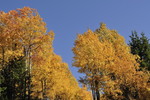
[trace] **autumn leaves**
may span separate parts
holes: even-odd
[[[87,76],[83,78],[81,82],[88,86],[92,91],[93,99],[94,100],[99,100],[100,98],[100,90],[102,89],[103,94],[101,95],[101,99],[111,100],[132,99],[138,99],[143,100],[150,97],[147,97],[148,90],[149,86],[148,85],[149,75],[144,72],[139,70],[138,66],[140,65],[137,62],[138,56],[130,53],[130,49],[125,42],[124,38],[118,34],[115,30],[111,30],[106,27],[106,25],[102,23],[99,29],[97,29],[94,33],[90,30],[81,35],[80,34],[78,35],[74,46],[73,51],[75,55],[74,57],[74,61],[73,65],[79,68],[79,73],[83,73]],[[147,91],[147,92],[144,93],[144,91]]]
[[[83,84],[83,88],[78,87],[78,83],[71,73],[69,69],[67,64],[62,61],[62,58],[54,53],[52,44],[53,44],[54,35],[53,31],[47,32],[46,23],[42,19],[36,10],[28,7],[23,7],[25,8],[9,11],[11,12],[6,13],[2,11],[0,13],[0,65],[1,77],[0,98],[12,100],[18,99],[27,100],[35,99],[36,100],[40,99],[48,98],[52,100],[93,100],[99,100],[100,98],[106,100],[111,100],[132,99],[138,99],[143,100],[143,98],[148,98],[149,93],[149,89],[148,82],[149,77],[146,71],[139,70],[139,65],[137,62],[138,56],[130,54],[130,48],[125,42],[123,37],[118,34],[115,30],[111,30],[107,28],[105,24],[101,24],[100,28],[95,31],[89,30],[83,34],[78,35],[72,50],[74,54],[74,58],[73,66],[78,67],[80,73],[84,73],[86,75],[79,81]],[[87,89],[91,90],[92,92],[87,91]]]
[[[61,57],[55,54],[53,50],[52,43],[54,38],[54,34],[52,31],[48,32],[47,31],[46,25],[36,10],[28,7],[23,7],[25,8],[10,11],[10,12],[6,13],[2,11],[0,14],[0,61],[1,81],[0,93],[1,91],[0,98],[6,100],[10,100],[23,99],[21,100],[41,99],[48,98],[54,100],[62,99],[63,100],[74,100],[78,98],[82,99],[84,98],[89,100],[90,95],[88,91],[79,87],[77,82],[71,73],[69,69],[67,64],[62,61]],[[80,94],[77,93],[80,92]]]

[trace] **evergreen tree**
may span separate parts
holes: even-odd
[[[149,40],[145,35],[144,33],[141,33],[141,38],[135,30],[130,37],[131,40],[129,41],[129,45],[131,48],[131,53],[135,55],[139,55],[141,61],[140,62],[140,67],[143,68],[147,68],[145,69],[150,70],[150,47]]]
[[[26,91],[25,90],[25,83],[26,85],[25,81],[26,75],[25,66],[25,62],[23,60],[17,59],[19,60],[13,59],[15,60],[10,61],[8,65],[3,68],[3,70],[1,70],[1,74],[4,79],[2,83],[1,84],[1,88],[3,88],[6,90],[2,91],[2,96],[0,97],[4,98],[7,98],[8,100],[21,99],[25,99],[24,94],[25,96]]]

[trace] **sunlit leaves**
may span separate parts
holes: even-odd
[[[84,73],[85,73],[86,77],[82,80],[85,80],[86,84],[90,87],[94,95],[93,96],[93,100],[95,96],[95,94],[98,99],[99,97],[99,89],[103,88],[104,96],[108,99],[113,99],[134,98],[143,98],[141,97],[136,97],[135,95],[141,96],[139,95],[144,94],[140,91],[143,90],[147,91],[146,86],[147,88],[148,76],[148,75],[141,71],[138,71],[139,67],[138,68],[139,64],[135,60],[140,58],[137,56],[135,56],[130,53],[130,49],[125,42],[124,38],[117,33],[117,31],[108,29],[105,24],[101,24],[100,28],[93,32],[90,30],[81,35],[80,34],[78,35],[76,40],[75,41],[75,46],[73,49],[74,54],[75,54],[74,58],[74,62],[73,64],[74,66],[79,67],[79,72]]]
[[[15,59],[16,60],[18,59],[24,62],[25,72],[24,70],[25,76],[25,82],[23,82],[24,86],[26,86],[22,88],[26,89],[22,92],[28,97],[23,97],[30,99],[32,95],[33,100],[35,98],[42,99],[46,98],[46,97],[53,100],[77,100],[75,99],[80,98],[80,100],[84,100],[84,98],[88,98],[87,100],[89,100],[89,96],[85,95],[86,94],[90,93],[85,89],[81,91],[76,80],[71,73],[66,63],[62,62],[62,58],[54,53],[53,48],[54,33],[52,31],[48,32],[47,31],[46,24],[40,16],[36,10],[28,7],[26,7],[19,9],[10,11],[6,13],[2,11],[0,13],[0,65],[1,63],[0,69],[3,70],[4,66],[5,68],[8,63],[10,68],[12,66],[10,62]],[[14,86],[18,87],[19,83]],[[79,90],[81,94],[81,95],[78,95]],[[84,94],[85,96],[80,96]],[[32,93],[30,92],[33,91]]]

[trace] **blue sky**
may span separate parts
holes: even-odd
[[[78,73],[76,68],[72,67],[72,60],[73,54],[71,50],[73,46],[75,40],[78,33],[83,33],[89,29],[89,28],[93,30],[93,31],[98,28],[100,23],[103,22],[107,25],[108,28],[118,30],[119,34],[125,37],[126,41],[128,41],[132,30],[135,30],[140,33],[144,31],[149,38],[150,38],[150,0],[1,0],[0,6],[0,10],[7,12],[18,8],[22,8],[26,6],[37,9],[39,13],[44,20],[47,24],[48,31],[53,30],[55,34],[55,39],[53,44],[55,53],[61,56],[62,57],[64,62],[68,63],[73,74],[77,79],[79,78],[80,74]]]

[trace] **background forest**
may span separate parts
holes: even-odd
[[[54,53],[53,45],[54,35],[55,35],[53,31],[48,32],[47,29],[46,24],[40,16],[36,10],[28,7],[23,8],[9,11],[7,13],[3,11],[0,12],[0,100],[42,100],[46,99],[55,100],[118,100],[148,100],[150,97],[150,72],[149,74],[150,66],[150,45],[149,40],[144,33],[139,34],[134,30],[131,35],[129,44],[126,44],[124,37],[118,34],[119,33],[115,30],[108,29],[104,23],[101,23],[100,27],[94,31],[89,29],[82,34],[78,34],[75,40],[72,50],[74,54],[73,61],[72,65],[78,68],[78,72],[84,74],[79,81],[82,85],[81,88],[69,69],[68,65],[62,61],[62,58],[58,55]]]

